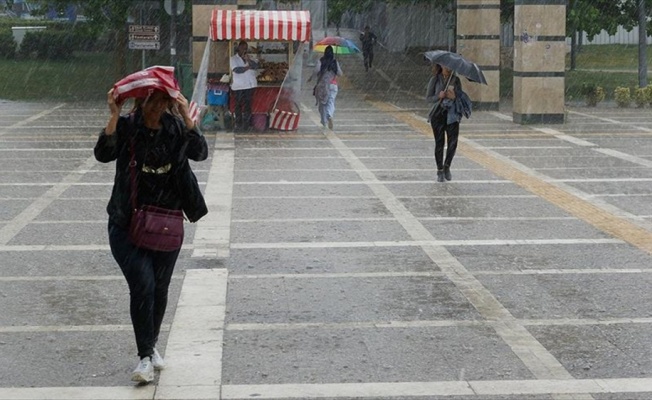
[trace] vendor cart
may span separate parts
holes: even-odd
[[[258,85],[254,93],[252,107],[252,124],[258,130],[269,128],[267,120],[277,121],[282,114],[283,123],[272,123],[271,129],[292,130],[297,128],[299,120],[299,109],[296,105],[300,91],[301,77],[301,68],[296,66],[302,62],[302,57],[296,57],[295,51],[302,52],[305,44],[310,38],[310,11],[275,11],[214,9],[212,13],[209,32],[211,41],[228,42],[228,57],[234,55],[239,41],[244,40],[249,44],[250,53],[258,60],[259,66],[257,73]],[[206,46],[192,99],[201,107],[206,104],[205,92],[208,88],[206,84],[207,65],[209,58],[210,46]],[[229,103],[230,112],[234,111],[234,99],[230,98]]]

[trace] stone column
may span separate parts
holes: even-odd
[[[513,121],[522,124],[534,124],[538,123],[553,124],[565,123],[565,65],[566,43],[566,0],[515,0],[514,27],[515,43],[514,41]]]
[[[457,0],[457,52],[465,58],[476,63],[482,70],[489,85],[472,83],[461,77],[464,89],[472,100],[476,110],[498,110],[499,106],[500,62],[500,0]]]
[[[213,9],[217,8],[228,9],[237,9],[237,5],[216,6],[214,0],[194,0],[192,6],[192,29],[193,41],[192,45],[193,75],[196,79],[206,45],[211,45],[211,56],[208,73],[208,77],[217,79],[221,78],[222,74],[228,74],[230,69],[229,64],[229,42],[225,41],[215,42],[211,42],[209,38],[209,25]]]

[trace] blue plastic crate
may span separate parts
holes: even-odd
[[[228,95],[229,95],[228,91],[218,90],[209,90],[207,96],[207,101],[208,105],[215,106],[222,106],[228,104]]]
[[[218,85],[220,86],[209,87],[207,94],[207,104],[211,106],[223,106],[228,104],[229,93],[229,89],[228,85]]]

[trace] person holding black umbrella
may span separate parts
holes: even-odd
[[[426,100],[435,104],[430,113],[429,118],[435,141],[435,147],[434,154],[437,167],[437,181],[441,182],[453,180],[450,169],[457,147],[459,132],[459,124],[463,115],[470,117],[471,103],[467,95],[463,92],[460,79],[449,68],[433,63],[432,68],[432,75],[427,87]],[[447,144],[446,155],[444,159],[444,145]]]

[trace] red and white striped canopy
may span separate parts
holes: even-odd
[[[282,40],[306,42],[310,39],[311,24],[309,11],[271,11],[249,10],[227,10],[215,9],[212,13],[210,31],[211,40]]]

